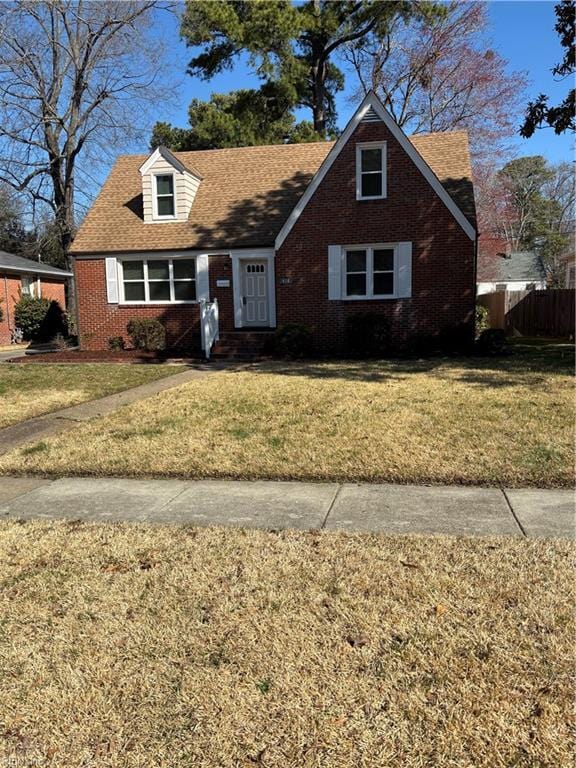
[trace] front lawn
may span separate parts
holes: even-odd
[[[143,384],[182,371],[182,367],[152,365],[118,365],[94,364],[72,365],[50,364],[13,364],[1,363],[0,368],[0,428],[37,416]]]
[[[297,363],[256,365],[250,370],[220,372],[159,395],[40,444],[37,449],[22,448],[0,459],[0,471],[20,473],[186,477],[191,478],[263,478],[315,480],[454,483],[544,487],[569,486],[573,481],[573,347],[564,343],[537,347],[517,347],[513,356],[495,359],[438,359],[415,361]]]
[[[573,545],[566,541],[364,536],[328,533],[267,532],[164,526],[3,522],[0,528],[0,764],[112,768],[316,767],[411,768],[446,765],[454,768],[567,767],[572,765],[571,723],[573,696],[574,581],[570,561]]]

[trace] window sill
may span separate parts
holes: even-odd
[[[374,296],[342,296],[341,299],[343,301],[371,301],[394,300],[400,298],[398,295],[378,295]]]
[[[357,196],[356,199],[359,202],[367,201],[382,200],[387,199],[387,195],[379,195],[381,196],[365,197],[361,197]]]
[[[184,300],[178,301],[176,300],[172,301],[168,300],[166,301],[120,301],[117,303],[121,306],[160,306],[183,305],[192,305],[199,304],[199,300]]]

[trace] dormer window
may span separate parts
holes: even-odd
[[[382,199],[386,197],[386,142],[368,142],[356,145],[356,196],[358,200]]]
[[[177,157],[164,147],[160,146],[152,153],[139,169],[142,179],[142,190],[143,218],[145,223],[156,224],[168,222],[175,222],[187,220],[202,178],[201,174],[195,168],[183,164]]]
[[[154,218],[160,219],[165,218],[170,219],[175,218],[175,193],[174,174],[157,174],[154,176],[155,184],[155,190],[154,201],[155,207],[154,214]]]

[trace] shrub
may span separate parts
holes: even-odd
[[[47,299],[28,296],[22,296],[15,307],[15,325],[22,331],[24,340],[41,341],[48,341],[59,334],[67,335],[65,315],[58,303]]]
[[[129,335],[135,348],[150,351],[156,351],[165,349],[166,343],[166,331],[161,322],[156,319],[150,318],[144,318],[140,319],[133,319],[128,322],[127,329]]]
[[[506,332],[502,329],[485,329],[480,335],[476,342],[475,349],[478,354],[492,356],[503,354],[506,343]]]
[[[444,355],[455,356],[471,353],[474,341],[473,330],[470,323],[463,323],[447,327],[434,334],[418,334],[410,337],[400,352],[406,352],[410,356],[426,357],[432,355]]]
[[[306,326],[301,324],[293,323],[281,326],[276,330],[274,347],[276,355],[292,358],[302,358],[310,355],[313,347],[311,330]]]
[[[53,339],[53,343],[57,350],[66,351],[69,347],[69,343],[65,336],[61,333],[57,333]]]
[[[481,333],[489,328],[489,312],[487,307],[477,304],[475,311],[475,336],[478,337]]]
[[[441,352],[452,355],[469,354],[474,343],[474,330],[470,323],[461,323],[444,329],[437,335],[438,343],[438,348]]]
[[[346,321],[346,353],[352,357],[369,358],[386,356],[392,348],[389,321],[383,316],[376,313],[357,313],[348,317]]]
[[[111,350],[125,350],[125,341],[122,336],[118,335],[119,336],[113,336],[108,339],[108,348]]]

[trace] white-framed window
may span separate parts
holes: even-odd
[[[157,304],[178,303],[194,303],[196,299],[196,258],[177,258],[173,259],[148,258],[118,260],[121,303],[132,304],[140,304],[151,303]]]
[[[386,162],[386,142],[365,142],[356,145],[356,196],[358,200],[384,199],[387,195]]]
[[[396,298],[397,294],[398,274],[398,244],[377,244],[377,245],[344,247],[343,251],[342,288],[342,297],[348,299]]]
[[[153,213],[155,219],[172,219],[176,218],[176,207],[175,176],[173,173],[158,173],[153,175]]]
[[[39,298],[41,295],[40,278],[29,275],[21,275],[21,295],[35,297]]]

